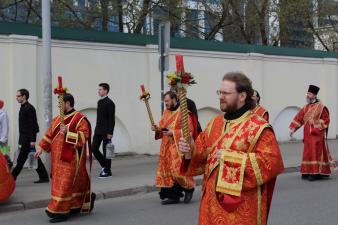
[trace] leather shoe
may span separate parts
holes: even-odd
[[[172,199],[168,198],[170,199],[164,200],[160,203],[163,205],[175,204],[179,203],[179,199]]]
[[[49,179],[40,179],[36,181],[34,181],[35,184],[42,183],[48,183],[49,181]]]
[[[194,190],[185,192],[184,200],[184,204],[185,202],[186,204],[190,202],[193,196],[193,191]]]
[[[308,178],[309,181],[314,181],[318,179],[318,176],[316,175],[309,175]]]
[[[73,216],[80,213],[81,212],[81,208],[77,208],[73,209],[70,209],[69,215],[72,216]]]
[[[63,222],[67,220],[67,216],[58,216],[56,217],[55,217],[49,220],[51,224],[52,223],[56,223]]]
[[[91,201],[90,208],[90,212],[93,210],[95,201],[96,199],[96,195],[93,191],[91,194]]]

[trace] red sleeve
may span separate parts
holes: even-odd
[[[89,138],[90,138],[89,134],[90,128],[89,129],[90,124],[88,123],[86,119],[83,119],[80,123],[77,129],[78,139],[78,141],[76,145],[77,148],[84,146]]]
[[[55,122],[55,118],[54,118],[50,126],[47,130],[45,134],[41,140],[40,141],[38,145],[39,148],[44,151],[48,153],[50,152],[51,148],[52,138],[53,140],[52,134],[53,136],[52,131],[52,127]]]
[[[205,129],[205,130],[200,133],[195,141],[194,146],[192,153],[191,160],[184,160],[182,161],[182,165],[180,171],[182,175],[193,176],[204,174],[206,163],[207,165],[207,161],[208,155],[210,150],[207,145],[208,136],[208,132],[211,128],[213,123],[212,122],[214,121],[210,121]]]
[[[297,114],[294,118],[290,125],[289,124],[289,128],[292,128],[296,130],[300,128],[304,123],[304,108],[302,108]]]
[[[271,128],[266,128],[263,132],[255,147],[253,152],[248,154],[248,156],[244,174],[243,190],[247,190],[255,188],[260,185],[264,184],[277,177],[277,175],[283,172],[284,168],[283,162],[278,143],[273,132]]]
[[[160,130],[159,131],[155,131],[155,140],[157,140],[162,139],[163,135],[162,131],[161,131],[163,127],[164,129],[164,119],[166,116],[166,112],[164,112],[162,117],[159,123],[158,129],[159,128]]]
[[[193,136],[194,140],[196,140],[198,136],[198,122],[197,118],[195,114],[191,112],[189,112],[189,116],[190,116],[192,122],[193,132]]]
[[[319,129],[323,130],[328,129],[330,121],[329,111],[326,106],[325,108],[324,106],[324,108],[319,121],[321,123],[318,126]]]

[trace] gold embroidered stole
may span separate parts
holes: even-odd
[[[270,126],[265,120],[252,112],[248,111],[238,119],[229,121],[223,120],[222,133],[212,144],[208,155],[207,164],[205,172],[206,180],[210,175],[214,169],[220,165],[220,160],[217,159],[216,154],[218,149],[222,149],[222,167],[218,170],[225,174],[220,174],[219,177],[225,185],[220,185],[226,188],[219,190],[219,191],[223,192],[227,189],[229,193],[236,195],[240,195],[242,185],[247,154],[251,152],[255,146],[262,132],[265,128]],[[219,127],[212,124],[209,133],[220,133],[213,130],[213,127],[220,129]],[[237,167],[231,167],[231,165],[237,165]]]
[[[313,125],[319,123],[320,118],[323,111],[325,107],[321,102],[320,102],[313,104],[309,104],[305,107],[304,112],[304,126],[307,122],[308,123],[311,125]]]
[[[173,111],[168,111],[167,114],[172,113],[170,114],[168,119],[164,121],[164,127],[170,129],[175,129],[178,118],[180,113],[179,109],[176,109],[178,110],[171,112]]]

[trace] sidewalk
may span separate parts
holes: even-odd
[[[92,176],[92,190],[97,193],[97,200],[118,197],[135,194],[155,191],[154,183],[158,156],[134,155],[129,156],[122,156],[115,158],[112,162],[112,178],[100,179],[97,177],[101,169],[96,161],[94,161]],[[37,172],[24,169],[18,177],[15,191],[7,202],[0,204],[0,214],[6,212],[12,211],[46,207],[49,201],[50,195],[50,183],[40,184],[35,184],[32,182],[38,179]],[[286,172],[292,172],[297,171],[301,159],[303,144],[299,142],[297,143],[288,143],[280,144],[281,150],[283,156],[284,164],[286,168]],[[329,145],[334,158],[337,159],[338,155],[338,140],[330,140]],[[196,177],[197,184],[201,184],[202,177]]]

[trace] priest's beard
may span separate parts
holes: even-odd
[[[220,107],[221,111],[226,113],[230,113],[234,112],[238,110],[238,106],[239,98],[237,95],[236,99],[232,99],[234,100],[230,102],[224,100],[220,100]]]
[[[177,104],[172,103],[170,107],[171,112],[172,111],[175,110]]]
[[[310,104],[315,103],[317,99],[315,98],[308,98],[307,96],[306,100],[308,104]]]
[[[167,103],[166,106],[167,109],[172,111],[173,110],[175,109],[176,105],[174,102],[169,102],[171,103]]]

